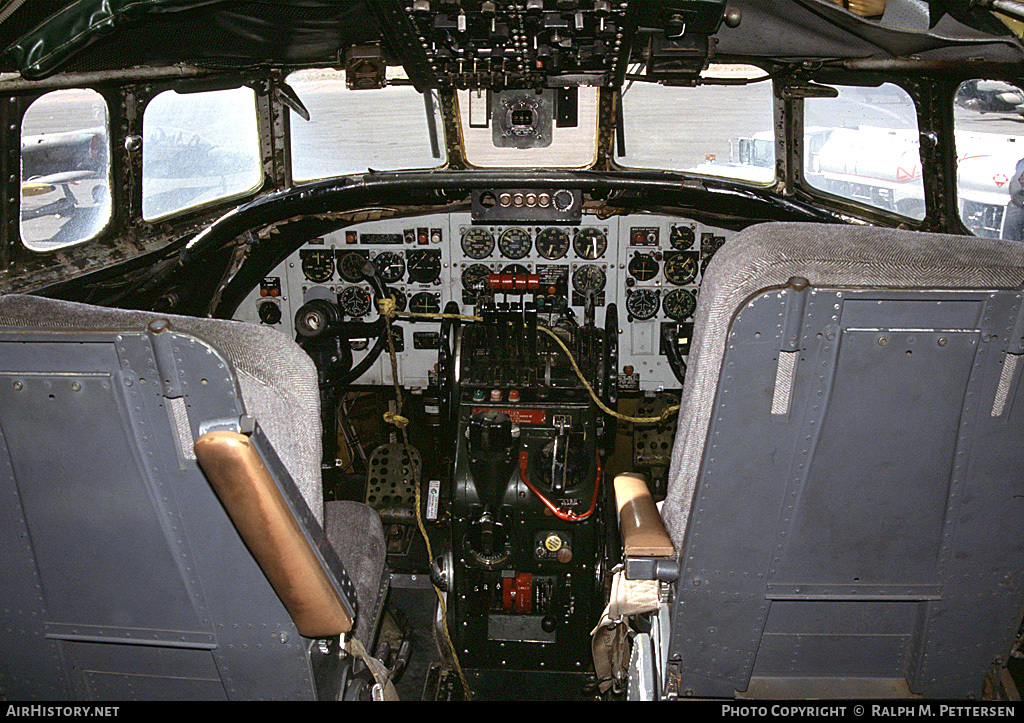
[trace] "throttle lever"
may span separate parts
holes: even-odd
[[[552,454],[551,477],[551,486],[553,494],[563,494],[566,484],[566,473],[568,465],[569,437],[569,426],[564,419],[559,419],[555,421],[559,431],[558,435],[555,439]]]

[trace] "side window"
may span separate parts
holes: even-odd
[[[263,180],[254,92],[249,87],[234,89],[182,94],[168,90],[154,97],[147,106],[143,118],[142,213],[147,221],[218,200],[242,195],[257,188]]]
[[[370,169],[391,171],[440,167],[445,161],[445,147],[439,103],[434,103],[433,118],[428,119],[425,98],[410,85],[400,83],[407,80],[401,68],[388,68],[388,80],[396,83],[381,89],[348,90],[345,71],[324,69],[298,71],[285,78],[310,113],[308,122],[293,112],[290,117],[291,162],[293,179],[298,182],[321,179],[356,173],[365,173]],[[437,131],[437,149],[432,146],[430,125]]]
[[[64,247],[95,238],[111,218],[109,136],[107,106],[102,96],[92,90],[60,90],[48,93],[36,99],[24,113],[21,129],[21,185],[20,232],[23,243],[33,251],[46,251]]]
[[[894,212],[912,219],[924,219],[925,210],[916,109],[912,99],[901,87],[891,84],[884,84],[878,87],[835,86],[840,94],[835,98],[810,98],[805,101],[804,139],[805,179],[812,187],[860,203]]]
[[[986,80],[970,80],[961,84],[955,96],[954,114],[958,164],[957,182],[960,215],[965,225],[975,234],[982,237],[1024,240],[1024,116],[1024,93],[1017,87],[1000,81]]]

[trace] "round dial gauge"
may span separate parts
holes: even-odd
[[[482,291],[491,272],[489,268],[482,264],[473,264],[462,271],[461,280],[463,288],[475,292]]]
[[[409,303],[409,311],[416,313],[440,313],[440,304],[434,294],[427,292],[419,292],[412,296]]]
[[[666,295],[663,304],[665,314],[670,318],[676,321],[682,321],[692,316],[696,308],[696,300],[692,292],[686,289],[676,289]]]
[[[423,250],[412,250],[407,252],[406,256],[409,281],[417,283],[432,283],[439,277],[441,269],[441,258],[440,253]]]
[[[573,247],[577,255],[583,259],[594,260],[599,258],[604,255],[608,245],[607,238],[604,232],[596,228],[583,228],[578,231],[573,241]]]
[[[400,281],[405,273],[405,263],[404,259],[400,253],[388,251],[377,254],[373,261],[378,274],[382,281],[386,283],[394,283]]]
[[[573,287],[582,294],[591,289],[597,292],[603,291],[606,284],[606,274],[598,265],[584,265],[575,270],[572,276]]]
[[[626,308],[628,313],[636,320],[645,320],[653,318],[657,314],[660,304],[659,292],[652,289],[639,288],[633,290],[628,296],[626,302]]]
[[[508,264],[499,272],[504,275],[513,275],[520,276],[529,274],[529,270],[524,266],[520,264]]]
[[[372,306],[371,296],[368,290],[363,287],[357,286],[349,286],[344,289],[339,296],[339,303],[343,312],[346,316],[359,318],[369,313]]]
[[[355,283],[363,280],[362,269],[367,260],[367,257],[357,252],[349,252],[339,258],[338,265],[338,269],[339,273],[344,280]]]
[[[698,268],[698,264],[696,252],[691,253],[678,253],[666,254],[665,266],[664,271],[666,279],[673,284],[681,286],[692,283],[696,277]]]
[[[658,261],[654,259],[653,255],[646,253],[636,253],[629,262],[627,268],[629,272],[633,277],[642,282],[653,280],[657,275],[660,267]]]
[[[536,244],[538,253],[543,257],[550,260],[555,260],[564,257],[568,252],[570,245],[570,239],[567,232],[558,228],[547,228],[537,235]]]
[[[400,290],[392,287],[385,287],[385,291],[388,296],[393,296],[395,300],[396,310],[399,312],[405,311],[407,303],[406,295]]]
[[[325,283],[332,279],[334,271],[334,260],[332,251],[325,249],[317,249],[301,252],[301,269],[306,278],[315,283]]]
[[[528,231],[516,227],[505,230],[498,239],[498,248],[502,255],[511,259],[521,259],[528,255],[532,248],[532,239]]]
[[[693,228],[689,226],[672,226],[670,232],[670,243],[673,249],[684,250],[691,248],[695,241],[695,232]]]
[[[487,257],[493,252],[495,244],[494,236],[486,229],[477,227],[470,229],[462,236],[462,249],[466,256],[473,259],[482,259]]]

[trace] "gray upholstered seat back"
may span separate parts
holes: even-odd
[[[1011,646],[1024,594],[1024,545],[1017,530],[1024,508],[1024,403],[1017,398],[1024,340],[1024,244],[862,227],[770,223],[746,230],[718,252],[703,282],[663,517],[681,555],[669,656],[681,690],[698,695],[731,695],[752,685],[771,695],[912,693],[956,697],[978,693],[989,666]],[[837,688],[837,681],[858,681],[859,687]]]
[[[323,500],[321,484],[321,434],[316,370],[310,358],[289,339],[273,329],[245,323],[101,307],[24,295],[0,296],[0,327],[29,327],[142,331],[154,319],[167,318],[174,329],[194,334],[210,342],[224,353],[235,369],[246,409],[250,415],[258,419],[272,445],[288,469],[318,521],[323,525]]]
[[[5,602],[0,608],[0,694],[11,699],[308,699],[336,693],[340,681],[316,670],[337,671],[337,645],[326,655],[302,636],[242,540],[194,459],[193,442],[207,428],[237,425],[245,411],[230,360],[203,339],[175,331],[99,331],[52,328],[47,329],[0,328],[0,588]],[[251,440],[272,473],[297,525],[342,598],[354,599],[354,589],[300,493],[256,425]]]

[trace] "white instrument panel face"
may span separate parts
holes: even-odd
[[[245,299],[235,314],[237,320],[272,326],[294,339],[294,318],[301,305],[314,298],[337,300],[346,321],[372,321],[378,316],[369,286],[359,278],[359,268],[368,258],[404,310],[440,313],[449,301],[457,301],[463,314],[474,313],[475,283],[488,274],[537,274],[540,278],[539,290],[526,298],[537,302],[541,310],[568,308],[582,324],[586,294],[594,295],[596,324],[604,329],[606,305],[614,302],[618,308],[620,389],[658,390],[680,387],[660,349],[663,334],[689,335],[700,282],[708,259],[733,232],[677,217],[640,214],[603,219],[585,213],[579,224],[473,224],[469,213],[452,213],[359,223],[311,240],[271,272]],[[395,319],[400,382],[407,387],[426,387],[437,360],[438,320]],[[361,384],[391,384],[391,366],[386,352],[356,383]],[[372,341],[353,340],[353,357],[357,364]],[[509,293],[508,301],[521,301],[521,297]]]

